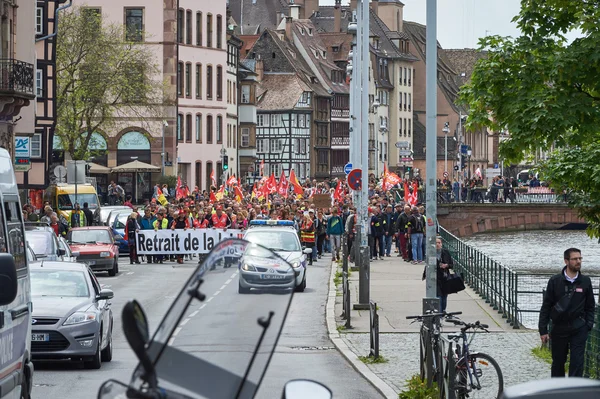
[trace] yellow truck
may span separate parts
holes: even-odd
[[[83,210],[83,204],[87,202],[90,210],[95,214],[100,204],[96,190],[94,186],[90,184],[77,184],[77,195],[75,195],[75,184],[63,184],[59,183],[59,184],[49,186],[45,191],[44,196],[44,201],[48,201],[59,217],[63,217],[68,220],[75,204],[78,203]],[[92,223],[92,221],[88,221],[88,225]]]

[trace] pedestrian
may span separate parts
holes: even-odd
[[[382,220],[384,234],[383,239],[383,244],[386,258],[391,256],[392,241],[395,233],[394,226],[395,222],[393,212],[393,207],[391,204],[387,204],[385,211],[381,218]]]
[[[168,229],[169,221],[165,216],[166,210],[163,208],[159,209],[156,215],[156,219],[153,223],[153,227],[155,231]],[[164,256],[160,254],[153,255],[154,262],[162,264]],[[150,262],[150,255],[149,257],[149,264]]]
[[[313,218],[310,217],[309,212],[304,212],[302,222],[300,226],[301,242],[304,247],[312,249],[312,253],[308,255],[308,264],[311,265],[313,264],[313,255],[315,251],[315,228]]]
[[[50,216],[50,226],[54,231],[56,235],[57,236],[61,236],[66,239],[67,233],[67,229],[64,224],[59,222],[58,215],[54,214]]]
[[[340,259],[341,236],[344,230],[343,220],[342,217],[338,216],[338,209],[334,206],[331,211],[332,215],[327,222],[327,226],[326,233],[329,238],[332,256],[332,261],[336,261]]]
[[[440,300],[440,306],[441,312],[445,312],[447,307],[447,302],[448,294],[444,293],[443,287],[444,283],[448,277],[451,269],[453,268],[453,260],[450,253],[447,249],[442,248],[442,241],[441,237],[436,237],[437,278],[436,279],[437,284],[436,291],[436,295]],[[424,278],[426,277],[424,272]]]
[[[424,228],[423,217],[421,216],[417,207],[413,206],[411,209],[412,215],[408,219],[408,236],[411,241],[412,247],[413,264],[422,263],[423,259],[422,245],[424,233]]]
[[[181,210],[178,214],[177,218],[172,222],[171,228],[172,230],[179,229],[183,229],[184,231],[188,228],[190,228],[189,222],[185,211]],[[181,254],[177,254],[177,263],[182,264],[183,262],[183,257],[185,257]]]
[[[397,256],[402,256],[403,260],[407,262],[409,261],[408,238],[408,229],[407,227],[408,223],[408,219],[410,215],[410,205],[405,205],[402,213],[398,217],[396,221],[396,230],[398,231],[400,252]]]
[[[88,225],[92,225],[93,223],[94,217],[92,212],[89,208],[89,204],[86,202],[84,202],[83,205],[83,212],[85,215],[87,222],[88,220]]]
[[[80,208],[80,207],[79,203],[75,203],[75,205],[74,209],[69,217],[69,224],[71,228],[78,227],[84,227],[88,225],[86,221],[86,217],[84,213]]]
[[[540,312],[538,327],[542,343],[547,343],[551,337],[552,360],[551,377],[564,377],[567,355],[570,350],[569,377],[582,377],[583,371],[585,346],[588,334],[593,329],[594,319],[595,301],[593,293],[591,279],[581,273],[582,258],[580,249],[574,248],[568,248],[564,253],[565,266],[560,273],[552,276],[548,282]],[[549,332],[548,325],[552,320],[552,328]]]
[[[137,220],[138,216],[137,212],[132,212],[128,218],[125,225],[125,237],[127,240],[129,248],[129,256],[131,265],[135,263],[140,264],[137,254],[137,247],[136,243],[135,234],[140,231],[140,226]]]

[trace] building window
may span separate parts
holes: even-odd
[[[408,97],[408,111],[411,111],[411,95],[409,92]]]
[[[212,144],[213,140],[213,119],[212,115],[207,115],[206,121],[206,130],[207,134],[206,138],[207,144]]]
[[[211,173],[212,175],[213,167],[212,162],[207,162],[206,167],[206,176],[207,186],[207,190],[212,186]],[[218,178],[214,179],[218,182]]]
[[[196,114],[196,141],[197,143],[201,143],[202,141],[202,115],[200,114]]]
[[[37,69],[36,70],[36,96],[39,97],[43,97],[44,92],[43,81],[43,70]]]
[[[260,139],[256,141],[257,153],[267,153],[268,151],[268,145],[269,141],[266,139]]]
[[[282,140],[278,139],[274,140],[271,140],[271,153],[281,153],[282,151],[283,145]]]
[[[270,126],[273,127],[279,127],[280,115],[276,114],[272,114],[270,117]]]
[[[198,46],[202,46],[202,13],[197,11],[196,16],[196,45]]]
[[[186,12],[186,44],[191,45],[192,43],[192,31],[193,27],[192,22],[192,11],[188,10]]]
[[[201,177],[202,169],[202,163],[201,161],[197,161],[195,164],[195,186],[197,186],[201,191],[202,186],[201,185],[202,181]]]
[[[185,66],[185,93],[186,97],[191,97],[191,91],[192,83],[191,78],[192,80],[191,73],[191,65],[192,64],[188,63]]]
[[[222,17],[221,15],[217,15],[216,24],[216,32],[217,36],[216,39],[216,47],[220,49],[222,48]]]
[[[143,22],[143,18],[144,8],[127,8],[125,11],[125,26],[126,41],[133,42],[138,42],[143,41],[143,33],[144,27]]]
[[[184,41],[184,24],[185,12],[182,8],[178,10],[177,31],[177,39],[178,43],[183,43]]]
[[[182,114],[178,114],[177,123],[177,140],[181,142],[182,140],[183,142],[183,136],[182,132],[183,124],[183,116]]]
[[[200,64],[196,64],[196,89],[195,87],[196,94],[196,98],[200,98],[202,97],[201,92],[202,94],[202,77],[201,79],[202,73],[202,65]]]
[[[37,34],[43,34],[44,18],[44,8],[42,7],[38,7],[36,8],[35,27],[36,31],[34,32]]]
[[[186,117],[186,123],[185,132],[186,142],[192,142],[192,116],[191,114],[187,114]]]
[[[217,118],[216,123],[217,121],[216,128],[216,140],[217,144],[221,144],[223,140],[222,134],[223,130],[223,119],[221,115],[220,114]]]
[[[323,165],[327,165],[328,163],[328,150],[318,150],[318,164]]]
[[[241,92],[242,100],[241,98],[241,103],[246,104],[250,103],[250,86],[248,85],[242,85]]]
[[[217,66],[216,72],[216,76],[217,82],[216,81],[217,96],[217,100],[222,100],[223,82],[222,66]]]
[[[212,16],[211,14],[207,14],[206,18],[207,20],[207,29],[206,46],[208,47],[212,47],[212,36],[213,32],[212,23]]]
[[[183,88],[184,84],[183,79],[183,62],[179,62],[178,64],[177,75],[177,93],[179,97],[183,96]]]
[[[206,95],[207,93],[207,99],[212,99],[212,95],[213,95],[212,91],[213,87],[212,70],[212,66],[208,65],[206,69],[207,83],[206,81],[207,90]]]
[[[248,128],[242,128],[241,131],[241,147],[249,147],[250,143],[250,129]]]
[[[41,158],[42,156],[42,134],[40,133],[35,133],[30,139],[30,154],[31,158]]]

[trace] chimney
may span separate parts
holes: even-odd
[[[264,77],[264,65],[263,61],[260,57],[260,55],[258,55],[256,61],[255,71],[257,74],[257,79],[259,83],[262,82],[262,81]]]
[[[374,14],[379,15],[378,11],[379,7],[379,0],[371,0],[370,7]]]
[[[315,12],[319,11],[319,0],[305,0],[305,10],[304,17],[305,19],[309,19]]]
[[[290,12],[289,13],[291,18],[296,19],[300,19],[300,7],[299,5],[290,3],[289,8]]]
[[[287,39],[293,42],[292,29],[292,17],[286,17],[285,20],[286,20],[285,27],[285,35]]]
[[[334,13],[334,32],[337,33],[341,31],[341,0],[335,0]]]

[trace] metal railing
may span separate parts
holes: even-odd
[[[11,91],[24,94],[34,95],[34,66],[32,64],[14,59],[0,59],[0,90],[7,91]]]
[[[596,307],[594,328],[590,332],[587,340],[584,358],[584,370],[583,377],[600,380],[600,305],[596,306]]]

